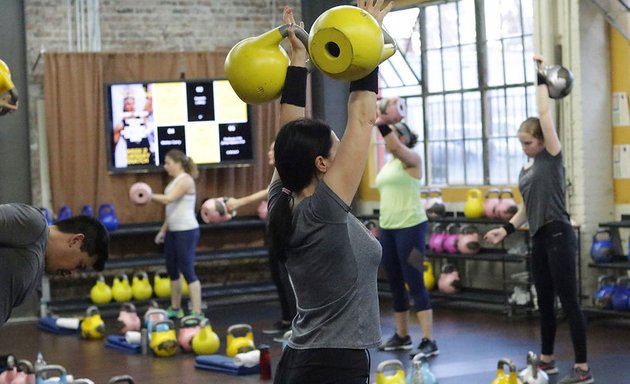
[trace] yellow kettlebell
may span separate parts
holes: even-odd
[[[366,11],[354,6],[343,5],[334,7],[321,14],[315,21],[310,31],[308,48],[311,60],[318,69],[332,78],[339,80],[353,81],[364,77],[374,70],[379,64],[393,55],[396,50],[396,45],[392,37],[381,28],[375,18]]]
[[[229,52],[226,58],[224,66],[226,76],[235,92],[242,101],[251,104],[259,104],[273,100],[280,96],[284,83],[289,60],[287,53],[279,44],[282,40],[288,36],[288,25],[283,25],[258,36],[245,39],[236,44]],[[295,30],[296,35],[307,48],[308,45],[308,33],[296,25]]]
[[[147,273],[143,271],[139,271],[134,274],[132,281],[132,289],[133,297],[137,300],[147,300],[151,298],[153,294],[153,289],[150,283]]]
[[[376,380],[376,384],[405,384],[405,375],[403,363],[398,360],[392,359],[383,361],[378,365],[377,369]],[[386,375],[386,370],[393,370],[393,374]]]
[[[15,86],[11,78],[11,74],[10,70],[8,66],[4,61],[0,60],[0,95],[6,92],[15,88]]]
[[[200,324],[201,329],[192,339],[192,348],[195,354],[202,355],[212,354],[216,353],[219,349],[220,345],[220,339],[218,335],[214,332],[207,318],[204,318]]]
[[[105,331],[105,325],[103,320],[97,307],[95,306],[89,306],[86,311],[86,316],[81,322],[81,334],[82,338],[87,339],[100,339],[104,337]]]
[[[236,324],[229,327],[227,331],[226,344],[226,352],[227,356],[232,357],[236,356],[239,353],[247,352],[255,349],[252,327],[247,324]],[[235,336],[235,333],[241,333],[243,336]]]
[[[497,375],[491,384],[520,384],[517,376],[516,368],[512,361],[508,358],[499,359],[497,366]],[[505,369],[506,364],[509,368],[509,372],[506,376]]]
[[[433,272],[432,264],[428,261],[424,261],[423,266],[424,264],[424,274],[423,272],[424,283],[427,290],[433,290],[435,286],[435,278]]]
[[[482,193],[479,189],[474,188],[468,190],[467,195],[467,200],[464,207],[464,213],[465,217],[471,219],[475,219],[480,218],[484,216],[484,209]]]
[[[182,296],[188,297],[190,293],[188,284],[186,280],[183,275],[184,274],[180,274],[181,288],[181,290]]]
[[[170,279],[166,272],[159,272],[154,275],[154,291],[156,296],[160,298],[166,298],[170,297],[171,292]]]
[[[169,357],[175,355],[177,348],[177,338],[173,321],[169,320],[163,320],[152,323],[151,328],[151,336],[150,347],[156,356],[161,357]]]
[[[94,286],[90,289],[90,297],[93,303],[99,305],[110,303],[112,299],[112,291],[109,285],[108,286],[103,275],[99,275],[99,277],[96,282]]]
[[[118,302],[126,302],[131,300],[133,296],[132,289],[128,277],[125,273],[121,273],[114,277],[112,288],[112,292],[114,300]]]

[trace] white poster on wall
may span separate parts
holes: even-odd
[[[628,98],[626,92],[613,92],[612,109],[612,123],[613,127],[628,126],[630,125],[630,117],[628,105]]]
[[[626,144],[622,145],[613,145],[613,163],[614,179],[623,179],[630,178],[630,145]]]

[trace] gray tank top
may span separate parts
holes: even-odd
[[[532,166],[528,168],[524,167],[519,174],[519,188],[524,201],[530,234],[534,236],[539,229],[548,222],[555,221],[565,222],[570,224],[570,218],[565,207],[565,182],[562,152],[553,157],[545,148],[533,159],[534,162]]]

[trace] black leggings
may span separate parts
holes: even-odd
[[[554,354],[554,343],[556,331],[555,294],[559,297],[562,307],[568,319],[575,357],[575,363],[587,363],[586,330],[584,317],[579,302],[577,286],[576,266],[577,240],[571,225],[561,222],[554,221],[546,224],[538,230],[533,238],[532,247],[532,270],[540,314],[540,321],[542,344],[542,354],[549,355]]]
[[[370,372],[370,357],[368,349],[349,349],[327,348],[298,350],[287,346],[283,351],[275,373],[274,384],[368,384]]]
[[[282,321],[291,322],[296,315],[296,301],[294,292],[289,279],[288,273],[284,264],[275,258],[273,257],[269,257],[270,270],[272,279],[276,287],[281,307],[282,315]]]

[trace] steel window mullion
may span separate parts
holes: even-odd
[[[427,81],[428,77],[427,54],[426,17],[425,7],[420,7],[418,17],[420,45],[420,71],[422,80],[420,84],[421,88],[423,115],[424,144],[424,155],[425,181],[425,185],[429,185],[433,175],[430,172],[430,168],[429,163],[430,159],[429,154],[429,135],[428,104],[428,86]]]

